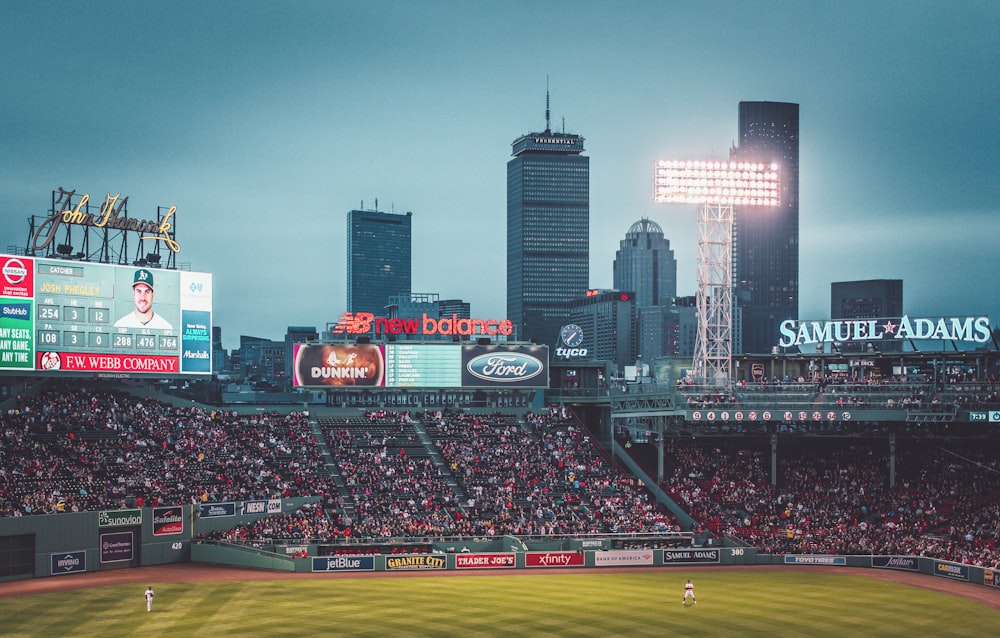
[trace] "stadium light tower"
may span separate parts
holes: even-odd
[[[696,316],[698,322],[693,366],[696,382],[706,384],[728,386],[732,380],[733,288],[732,284],[733,206],[772,207],[780,205],[780,177],[778,165],[746,162],[659,160],[654,163],[653,184],[653,200],[658,203],[699,204],[698,230]]]

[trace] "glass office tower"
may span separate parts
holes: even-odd
[[[368,312],[384,317],[392,296],[409,295],[411,291],[411,223],[412,213],[398,214],[366,210],[351,210],[347,216],[347,311],[352,312]]]
[[[778,208],[734,206],[733,247],[733,274],[734,296],[742,312],[742,351],[748,353],[769,353],[779,342],[779,324],[786,319],[798,319],[799,285],[799,104],[767,102],[739,102],[739,143],[732,153],[733,159],[766,163],[775,162],[781,166],[781,204]]]
[[[507,317],[514,323],[517,339],[554,345],[560,327],[568,321],[568,301],[585,296],[589,283],[589,157],[583,156],[584,138],[578,135],[553,132],[548,128],[548,111],[545,132],[524,134],[512,143],[512,158],[507,165]]]
[[[662,228],[656,223],[645,217],[632,225],[621,242],[613,263],[613,289],[624,291],[634,291],[636,299],[636,307],[640,308],[660,305],[671,306],[677,293],[677,263],[669,240],[665,238]]]

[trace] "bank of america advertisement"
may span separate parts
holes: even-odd
[[[439,344],[408,344],[390,343],[385,345],[369,344],[296,344],[294,348],[294,385],[298,387],[327,387],[450,388],[489,388],[520,387],[543,388],[548,386],[548,348],[544,346],[510,346]]]
[[[212,274],[137,266],[122,266],[73,260],[0,255],[0,369],[54,373],[106,373],[148,376],[211,375]]]

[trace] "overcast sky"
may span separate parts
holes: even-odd
[[[130,217],[155,218],[157,206],[177,206],[178,261],[215,274],[215,317],[227,348],[237,347],[240,333],[280,340],[288,325],[326,326],[346,308],[346,213],[358,207],[413,213],[413,290],[471,302],[473,317],[505,317],[506,166],[515,137],[544,129],[546,81],[551,91],[552,128],[582,135],[591,164],[591,288],[611,288],[614,254],[631,224],[645,216],[661,224],[678,260],[678,294],[694,294],[696,286],[696,209],[653,204],[651,162],[661,158],[725,159],[737,133],[738,102],[745,99],[800,103],[800,319],[829,318],[831,281],[901,277],[906,311],[912,315],[987,315],[1000,324],[1000,177],[1000,1],[705,2],[253,2],[236,2],[7,2],[0,23],[2,136],[0,140],[0,248],[27,245],[28,216],[48,211],[51,191],[61,186],[102,200],[106,192],[128,194]]]

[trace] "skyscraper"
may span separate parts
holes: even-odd
[[[589,283],[589,157],[583,156],[584,137],[551,131],[547,95],[545,131],[522,135],[512,143],[512,158],[507,165],[507,316],[515,325],[517,339],[554,344],[559,330],[568,317],[568,301],[585,296]]]
[[[798,318],[799,284],[799,104],[768,102],[739,102],[739,144],[732,152],[733,159],[765,163],[778,162],[781,173],[781,205],[777,207],[748,207],[734,206],[733,235],[733,282],[735,297],[742,313],[742,335],[743,351],[749,353],[769,353],[779,340],[779,327],[781,320]]]
[[[366,210],[351,210],[347,216],[347,311],[352,312],[370,312],[378,316],[386,316],[386,308],[389,304],[391,296],[411,293],[411,223],[412,213],[398,214]]]
[[[830,318],[834,320],[847,319],[876,319],[897,318],[903,316],[903,279],[876,279],[844,282],[832,282],[831,287],[831,305]],[[902,350],[902,341],[891,337],[879,340],[855,341],[843,342],[839,347],[842,352],[863,352],[876,347],[882,352],[898,352]]]
[[[621,243],[613,264],[613,282],[615,290],[634,291],[636,299],[636,307],[640,308],[659,305],[671,306],[676,295],[677,281],[677,263],[669,241],[658,224],[648,219],[644,218],[632,224]]]

